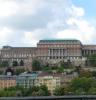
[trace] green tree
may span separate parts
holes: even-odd
[[[80,67],[82,66],[75,66],[75,70],[78,74],[79,76],[82,68]]]
[[[9,63],[6,59],[6,61],[2,61],[1,63],[1,67],[9,67]]]
[[[4,97],[5,93],[4,90],[0,90],[0,97]]]
[[[48,66],[44,66],[43,68],[42,66],[42,71],[45,72],[52,73],[52,67]]]
[[[75,91],[75,95],[83,95],[87,93],[83,90],[85,89],[79,88],[76,90]]]
[[[57,68],[57,72],[62,73],[60,72],[64,72],[64,68],[60,66],[60,67]]]
[[[96,95],[96,88],[92,87],[91,87],[88,92],[88,94],[92,95]]]
[[[29,94],[29,96],[36,96],[40,94],[38,92],[40,88],[39,86],[33,86],[29,88],[29,93],[27,90],[27,94]],[[25,91],[26,93],[26,88]]]
[[[28,95],[29,94],[33,96],[46,96],[50,95],[50,94],[46,85],[42,85],[40,86],[34,86],[30,87]]]
[[[40,89],[39,88],[38,95],[39,96],[46,96],[46,94],[44,90]]]
[[[24,68],[20,68],[15,70],[15,74],[18,75],[21,73],[25,72],[25,69]]]
[[[2,67],[2,60],[0,60],[0,67]]]
[[[48,88],[46,85],[41,85],[39,91],[41,94],[41,95],[46,96],[50,95]]]
[[[33,91],[32,94],[32,96],[39,96],[39,93],[35,91]]]
[[[39,60],[35,59],[32,61],[32,69],[33,71],[37,71],[41,70],[41,65]]]
[[[10,90],[4,91],[6,90],[0,90],[0,97],[12,97],[16,96],[16,91],[15,90],[9,91]]]
[[[18,66],[18,62],[17,61],[13,61],[13,66]]]
[[[20,66],[24,66],[24,61],[22,59],[20,62]]]
[[[66,69],[67,68],[73,68],[73,66],[70,60],[69,60],[66,62],[62,61],[59,63],[59,67],[62,67]]]
[[[19,89],[17,92],[16,90],[16,95],[17,97],[21,97],[22,95],[22,93]]]
[[[96,54],[93,54],[89,56],[88,55],[87,60],[89,65],[95,67],[96,67]]]
[[[53,94],[57,96],[61,96],[65,94],[64,89],[64,87],[62,86],[58,87],[57,86],[53,92]]]
[[[67,62],[61,61],[60,60],[59,67],[68,68]]]
[[[79,77],[88,77],[86,78],[91,77],[92,77],[92,72],[84,70],[80,70]]]
[[[30,95],[32,92],[31,93],[30,88],[26,88],[22,90],[22,91],[23,96],[30,96]]]
[[[96,71],[92,71],[92,76],[95,77],[96,77]]]
[[[78,93],[79,94],[78,92],[80,92],[82,95],[81,91],[85,93],[87,93],[89,89],[90,88],[91,88],[93,80],[92,78],[80,77],[82,78],[77,78],[73,79],[70,85],[72,89],[72,90],[74,93]]]
[[[4,74],[4,73],[1,69],[0,71],[0,75]]]

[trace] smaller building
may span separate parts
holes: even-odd
[[[38,76],[39,82],[39,87],[41,85],[45,85],[49,88],[48,89],[51,93],[52,94],[53,94],[53,90],[57,87],[60,86],[64,86],[70,83],[72,79],[75,79],[73,78],[78,77],[78,75],[74,73],[72,74],[67,74],[69,75],[65,74],[67,75],[61,73],[57,74],[53,74],[45,73],[44,72],[42,73]]]
[[[54,75],[56,74],[52,75],[54,74],[48,74],[42,73],[38,76],[39,82],[39,86],[42,85],[46,85],[47,86],[49,91],[52,93],[53,91],[56,87],[61,85],[61,78],[59,74],[57,75],[58,74]]]
[[[62,85],[65,86],[69,84],[70,84],[70,83],[74,78],[78,77],[78,73],[76,72],[74,72],[70,74],[63,74],[61,77],[61,87]]]
[[[0,88],[7,88],[16,86],[16,76],[4,75],[0,75]]]
[[[19,86],[21,86],[25,88],[29,88],[33,86],[38,85],[38,77],[37,79],[38,74],[36,73],[31,73],[25,72],[23,73],[18,76],[17,75],[16,84]]]
[[[14,70],[10,67],[8,67],[5,71],[5,73],[3,74],[10,76],[14,75]]]

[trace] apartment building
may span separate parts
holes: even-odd
[[[61,82],[60,83],[61,79],[59,74],[57,75],[55,75],[42,73],[38,76],[39,82],[39,86],[42,85],[46,85],[47,86],[49,91],[52,93],[53,93],[53,91],[56,87],[62,85],[60,84]]]
[[[41,85],[45,85],[49,88],[48,89],[51,93],[52,95],[55,88],[60,86],[64,86],[68,85],[71,81],[73,79],[77,77],[78,77],[78,75],[74,73],[73,74],[69,74],[59,73],[58,74],[56,73],[52,74],[51,72],[51,74],[47,73],[44,73],[44,72],[38,75],[38,81],[39,79],[38,83],[39,81],[39,87]]]
[[[21,73],[21,74],[17,76],[16,81],[16,85],[21,86],[25,88],[29,88],[33,86],[35,86],[39,84],[38,81],[38,77],[37,79],[38,74],[37,73],[33,73],[23,72],[25,73]]]
[[[4,75],[0,75],[0,89],[12,87],[15,87],[16,85],[16,76]]]

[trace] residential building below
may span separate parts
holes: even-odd
[[[37,86],[39,84],[37,76],[39,75],[36,73],[31,73],[23,72],[25,73],[21,73],[20,76],[19,74],[16,80],[16,84],[19,86],[23,86],[25,88],[29,88],[33,86]]]
[[[0,89],[8,88],[11,87],[15,87],[16,85],[16,76],[14,75],[15,76],[7,75],[0,75]]]
[[[16,85],[18,86],[22,86],[24,88],[29,88],[33,86],[39,86],[46,85],[47,86],[49,91],[50,91],[51,94],[53,94],[53,90],[54,91],[56,87],[64,86],[68,85],[71,81],[72,79],[73,81],[73,79],[78,77],[78,74],[74,74],[77,72],[74,72],[70,74],[58,73],[53,73],[55,74],[51,73],[41,72],[37,73],[31,72],[32,73],[25,72],[23,73],[21,73],[21,74],[17,76],[16,81]]]

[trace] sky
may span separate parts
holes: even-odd
[[[0,0],[0,47],[7,45],[19,47],[29,47],[36,46],[37,42],[41,39],[76,39],[80,40],[83,44],[96,44],[96,0]]]

